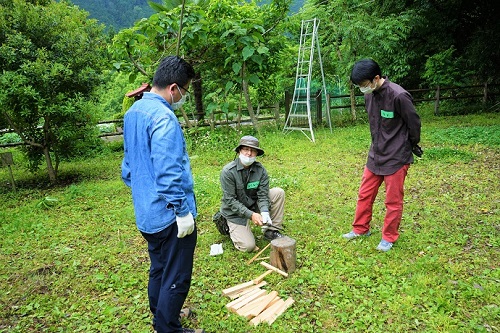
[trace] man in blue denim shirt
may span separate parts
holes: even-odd
[[[150,308],[153,315],[153,326],[158,333],[177,332],[205,332],[201,330],[186,329],[181,326],[179,316],[190,287],[197,233],[194,219],[197,214],[190,164],[183,133],[174,111],[183,104],[188,94],[188,87],[195,74],[191,65],[177,56],[170,56],[163,59],[154,75],[151,92],[145,92],[142,99],[135,102],[124,116],[124,158],[122,164],[122,179],[132,190],[132,196],[137,227],[148,243],[148,249],[151,263],[149,275],[148,293]]]

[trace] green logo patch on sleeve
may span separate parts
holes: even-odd
[[[392,118],[390,119],[394,118],[394,113],[393,111],[381,110],[381,116],[384,118]]]

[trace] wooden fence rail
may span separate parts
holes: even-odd
[[[223,119],[215,120],[214,117],[212,119],[198,120],[190,120],[190,126],[181,121],[181,127],[185,128],[188,127],[211,127],[213,128],[223,126],[230,126],[240,124],[244,125],[249,124],[253,124],[249,116],[240,117],[239,119],[233,120],[226,115],[223,111],[215,111],[212,115],[220,115]],[[279,109],[279,105],[260,107],[259,110],[270,110],[264,115],[257,114],[256,118],[258,122],[273,120],[279,120],[280,116]],[[97,135],[102,138],[117,136],[124,134],[121,126],[116,126],[116,124],[122,124],[124,119],[114,119],[99,121],[97,125],[115,124],[115,132],[104,132]],[[0,144],[0,148],[6,148],[26,145],[22,142],[16,142],[14,143],[10,143]],[[0,129],[0,136],[7,133],[14,133],[13,129],[8,128],[6,129]],[[243,109],[242,112],[247,111]],[[271,113],[274,115],[267,115]]]
[[[435,109],[434,111],[435,115],[439,115],[440,102],[444,100],[475,99],[481,99],[482,104],[494,99],[498,96],[500,96],[499,88],[500,84],[488,84],[486,83],[481,85],[474,85],[455,87],[443,87],[437,86],[436,88],[420,89],[407,89],[412,94],[415,103],[427,101],[433,101],[435,105]],[[330,105],[330,109],[349,109],[353,106],[349,103],[344,105]],[[350,95],[329,95],[330,101],[337,99],[349,99],[350,103]],[[364,106],[364,102],[357,102],[353,107]],[[359,94],[355,98],[362,98],[363,95]],[[472,89],[474,93],[469,93]],[[449,91],[449,95],[445,93]],[[477,92],[481,90],[480,94]]]
[[[500,95],[499,90],[500,84],[485,84],[481,85],[475,85],[456,87],[440,87],[425,89],[408,89],[414,98],[415,103],[430,101],[434,101],[435,106],[434,111],[435,115],[439,115],[440,102],[444,100],[475,99],[480,99],[484,104],[488,101],[494,101],[496,97]],[[182,127],[211,127],[228,126],[239,124],[252,124],[251,119],[247,117],[232,120],[226,115],[226,119],[215,120],[216,115],[225,115],[223,111],[216,111],[212,114],[210,119],[198,120],[191,120],[190,126],[181,122]],[[328,95],[327,100],[330,105],[330,109],[349,109],[364,106],[363,95],[357,94],[354,99],[355,105],[351,105],[350,95]],[[259,110],[269,110],[266,114],[257,116],[258,121],[280,120],[281,116],[279,109],[279,105],[260,107]],[[316,104],[316,120],[321,123],[322,113],[322,96],[318,95],[313,98]],[[286,91],[284,100],[285,120],[290,109],[292,95]],[[109,137],[123,134],[119,125],[114,132],[99,134],[99,137]],[[114,120],[106,120],[97,122],[99,125],[112,124],[119,124],[123,122],[122,118]],[[7,143],[5,144],[0,144],[0,148],[7,147],[13,147],[23,145],[23,143]],[[14,132],[12,129],[0,129],[0,137],[2,134]],[[331,102],[339,99],[342,103],[343,99],[347,100],[349,104],[340,104]],[[469,93],[472,89],[473,93]],[[240,110],[243,112],[247,110]]]

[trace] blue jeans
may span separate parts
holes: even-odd
[[[157,332],[159,333],[182,332],[182,327],[179,319],[179,315],[190,288],[193,263],[194,251],[197,239],[197,231],[196,226],[193,233],[183,238],[177,238],[177,224],[175,223],[158,233],[152,234],[141,233],[147,241],[151,265],[149,275],[148,293],[150,309],[153,315],[153,323]]]

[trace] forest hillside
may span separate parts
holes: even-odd
[[[71,2],[89,13],[90,18],[96,19],[108,28],[116,31],[133,26],[136,21],[142,18],[146,18],[154,13],[147,0],[70,0]],[[293,0],[290,9],[290,13],[296,13],[302,6],[305,0]],[[152,0],[153,2],[162,3],[162,0]]]

